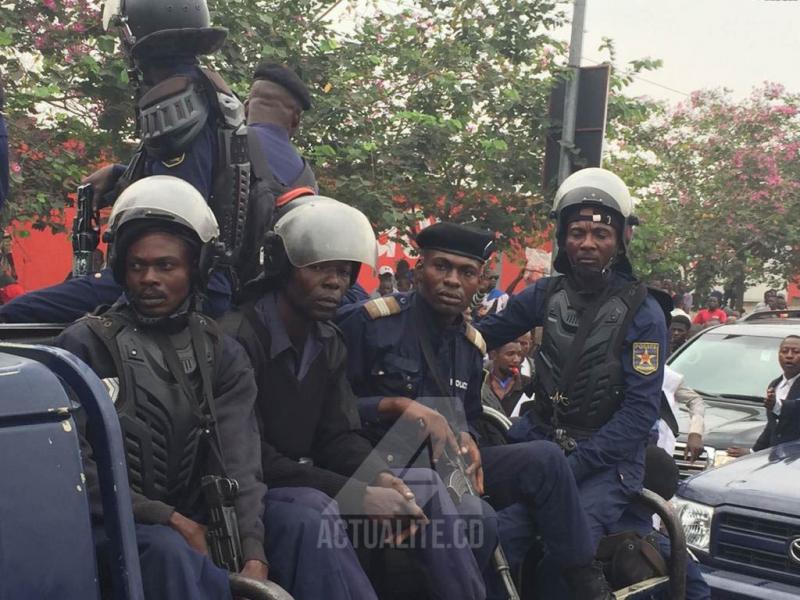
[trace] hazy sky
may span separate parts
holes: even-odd
[[[702,88],[728,87],[739,96],[746,96],[752,87],[766,80],[782,83],[789,91],[800,92],[800,0],[587,0],[583,57],[599,61],[606,57],[596,50],[605,36],[615,40],[619,66],[630,60],[644,57],[661,58],[664,64],[661,69],[642,75],[646,80],[686,93]],[[639,79],[630,89],[633,94],[650,96],[674,102],[681,100],[683,95]],[[569,29],[560,32],[560,37],[569,39]],[[594,64],[584,60],[584,65]]]

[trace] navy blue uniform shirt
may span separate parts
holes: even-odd
[[[399,396],[414,399],[425,397],[442,397],[434,378],[427,367],[418,335],[417,312],[422,311],[423,320],[428,326],[434,356],[440,372],[450,387],[450,394],[460,400],[468,422],[481,415],[482,354],[465,335],[466,324],[462,321],[445,328],[436,325],[430,308],[416,292],[393,294],[401,308],[400,312],[373,320],[362,304],[346,306],[341,309],[338,324],[345,337],[348,353],[348,377],[355,393],[359,398],[359,411],[364,425],[379,425],[378,404],[383,397]]]
[[[659,415],[665,356],[668,344],[666,320],[660,304],[649,294],[635,315],[622,346],[625,395],[621,406],[601,429],[578,445],[578,449],[569,456],[568,460],[578,482],[595,472],[617,466],[624,485],[630,484],[634,488],[640,486],[643,476],[644,447],[650,432]],[[546,292],[550,278],[543,278],[510,299],[505,311],[485,317],[475,326],[481,331],[489,349],[496,348],[515,339],[536,327],[544,325]],[[634,369],[634,355],[633,348],[635,343],[658,343],[657,368],[652,374],[644,375]],[[626,278],[615,273],[615,282],[619,283]]]
[[[288,131],[280,125],[269,123],[255,123],[249,125],[256,133],[269,166],[277,180],[284,185],[291,185],[303,172],[305,164],[302,158],[292,143]]]

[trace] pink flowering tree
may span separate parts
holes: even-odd
[[[636,149],[632,154],[616,153],[616,167],[630,175],[641,201],[640,209],[644,222],[634,243],[638,265],[644,274],[675,275],[679,266],[685,270],[688,280],[703,293],[716,283],[731,290],[740,307],[745,286],[766,278],[790,280],[800,271],[800,223],[795,217],[800,209],[800,95],[789,93],[778,84],[764,84],[743,100],[735,99],[726,91],[695,91],[687,101],[642,125],[633,136]]]
[[[15,0],[0,4],[0,76],[6,89],[7,113],[11,151],[11,178],[12,190],[7,207],[0,216],[0,225],[4,226],[13,221],[32,224],[34,228],[64,230],[62,211],[82,176],[99,164],[129,154],[127,120],[130,104],[124,65],[114,53],[115,38],[104,34],[101,27],[99,2],[87,0]]]

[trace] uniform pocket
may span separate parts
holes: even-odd
[[[419,389],[421,366],[418,360],[401,356],[390,352],[386,354],[373,365],[372,378],[381,394],[393,396],[416,397]]]

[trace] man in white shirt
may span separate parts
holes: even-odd
[[[731,456],[739,456],[771,447],[784,442],[800,439],[800,336],[791,335],[785,338],[781,343],[778,356],[783,375],[770,383],[764,405],[767,411],[767,425],[751,450],[738,447],[728,448],[727,453]]]

